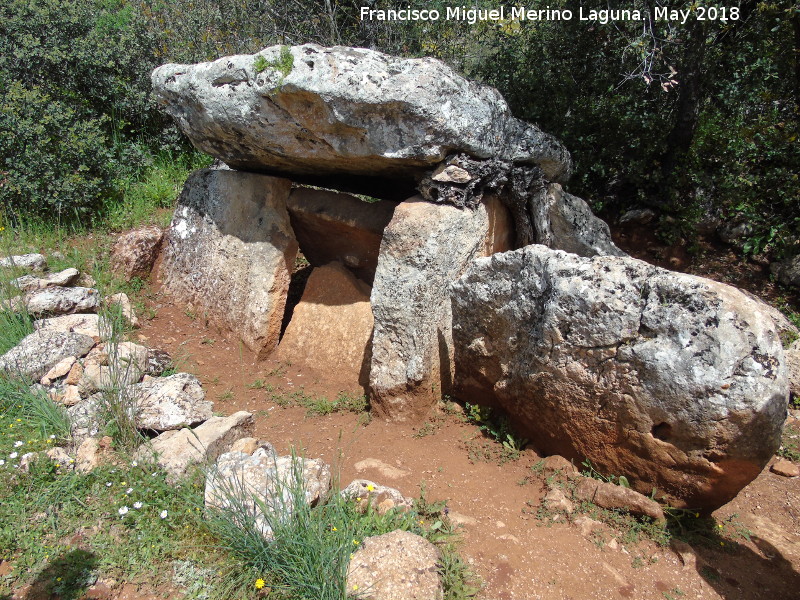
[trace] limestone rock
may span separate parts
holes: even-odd
[[[192,465],[213,462],[239,439],[248,436],[254,427],[254,420],[252,414],[244,411],[240,411],[227,417],[212,417],[196,428],[166,431],[138,449],[135,456],[139,460],[148,460],[154,457],[158,465],[168,472],[170,479],[174,481],[184,476]]]
[[[0,267],[5,268],[16,268],[31,271],[45,271],[48,267],[45,257],[42,254],[34,253],[33,254],[17,255],[13,255],[6,257],[0,258]]]
[[[627,225],[637,225],[641,226],[649,224],[655,220],[657,216],[653,210],[648,208],[644,208],[642,209],[634,209],[626,211],[624,214],[620,216],[618,223],[620,226]]]
[[[155,378],[128,387],[127,392],[134,399],[137,409],[136,418],[137,428],[158,431],[166,431],[200,423],[212,418],[213,402],[205,400],[205,394],[199,381],[196,377],[187,373],[178,373],[169,377]]]
[[[13,376],[17,375],[29,377],[34,380],[40,380],[48,371],[65,358],[72,357],[82,357],[86,355],[95,343],[92,338],[78,333],[69,333],[54,331],[37,331],[23,338],[19,344],[0,357],[0,372],[6,372]]]
[[[54,447],[46,450],[46,455],[58,468],[73,469],[75,462],[64,447]]]
[[[206,507],[233,511],[234,519],[253,519],[256,528],[265,538],[270,538],[274,526],[285,521],[294,514],[296,503],[301,500],[311,505],[318,503],[330,489],[331,481],[330,467],[319,459],[307,459],[291,456],[277,456],[273,449],[259,448],[251,456],[241,452],[228,452],[220,456],[206,478],[205,497]],[[304,498],[295,498],[295,492],[302,492]],[[248,516],[237,514],[241,510],[245,510]],[[266,510],[260,507],[261,502]]]
[[[173,368],[174,364],[172,358],[168,352],[163,350],[150,348],[148,349],[147,368],[146,374],[148,375],[156,377],[160,376],[169,369]]]
[[[319,267],[334,261],[342,263],[358,277],[371,285],[374,279],[383,231],[391,220],[396,204],[389,201],[366,202],[352,195],[308,188],[295,188],[290,194],[288,205],[292,226],[303,254],[313,266]]]
[[[792,478],[800,476],[800,467],[788,460],[784,459],[779,459],[771,466],[770,470],[774,473],[781,476]]]
[[[543,503],[551,510],[562,511],[568,514],[572,514],[575,508],[573,502],[567,498],[566,494],[559,487],[552,487],[543,498]]]
[[[347,595],[365,600],[395,600],[401,598],[405,600],[442,600],[443,590],[438,568],[439,552],[432,543],[417,535],[407,531],[396,530],[386,534],[366,538],[354,554],[348,567],[347,580]]]
[[[96,435],[102,427],[106,425],[105,419],[108,405],[107,400],[103,393],[98,392],[80,401],[67,409],[71,425],[71,433],[74,443],[78,445],[88,438]]]
[[[133,328],[139,328],[139,321],[136,315],[129,297],[124,293],[118,293],[109,296],[104,299],[104,305],[108,307],[115,307],[124,321]]]
[[[60,361],[49,370],[41,379],[40,383],[45,386],[49,386],[55,380],[65,376],[69,373],[73,366],[76,362],[76,358],[73,356],[68,356]]]
[[[167,64],[156,69],[151,76],[155,98],[197,147],[237,169],[314,177],[346,174],[411,180],[444,159],[452,151],[464,151],[478,158],[494,157],[518,163],[539,165],[551,181],[564,181],[570,176],[571,158],[561,143],[535,126],[514,118],[498,91],[463,79],[441,61],[432,58],[406,59],[389,56],[373,50],[341,47],[329,48],[308,44],[290,48],[291,63],[285,73],[273,66],[260,71],[256,66],[280,60],[281,46],[271,46],[254,55],[229,56],[213,62],[190,65]]]
[[[416,197],[398,205],[384,234],[371,299],[373,313],[375,320],[369,382],[371,405],[379,416],[399,420],[420,420],[442,395],[452,388],[452,367],[451,314],[447,286],[461,275],[470,261],[496,245],[490,236],[502,235],[501,231],[490,228],[492,210],[505,210],[498,204],[481,203],[475,210],[425,202]]]
[[[613,243],[608,225],[593,214],[586,202],[582,199],[564,192],[561,185],[551,183],[543,200],[534,204],[534,226],[536,233],[536,242],[554,249],[562,250],[582,256],[628,256]]]
[[[88,473],[101,464],[103,459],[103,449],[99,440],[93,437],[89,437],[82,442],[78,448],[76,456],[75,465],[76,470],[83,473]]]
[[[59,331],[80,333],[96,339],[100,339],[108,336],[111,332],[110,324],[107,323],[105,319],[96,314],[73,314],[47,318],[34,321],[33,325],[34,329],[41,331]]]
[[[800,288],[800,254],[783,261],[770,264],[770,269],[772,273],[779,281],[785,285]]]
[[[378,459],[372,458],[366,458],[354,464],[354,468],[358,474],[365,471],[374,470],[384,477],[390,479],[399,479],[410,475],[411,471],[393,466]]]
[[[611,483],[586,477],[581,477],[575,489],[575,497],[580,500],[591,502],[602,508],[611,509],[622,509],[636,515],[649,517],[658,523],[665,523],[665,517],[663,510],[658,503],[632,489]]]
[[[542,465],[542,473],[547,478],[554,476],[554,475],[566,477],[577,474],[578,470],[573,463],[561,456],[557,455],[553,455],[545,458]]]
[[[731,287],[695,276],[673,273],[627,257],[584,258],[536,245],[474,261],[467,273],[452,286],[453,328],[459,397],[465,401],[500,405],[511,414],[517,428],[540,450],[578,460],[589,459],[600,472],[626,476],[635,489],[649,495],[654,487],[674,505],[714,510],[731,499],[760,472],[777,449],[786,412],[788,390],[784,354],[773,320],[758,304]]]
[[[50,316],[90,312],[96,312],[100,305],[100,293],[95,289],[79,287],[64,287],[54,286],[31,292],[25,296],[25,305],[28,312],[35,317]]]
[[[147,370],[148,360],[148,348],[131,342],[120,342],[116,344],[106,344],[102,353],[89,354],[84,362],[83,373],[78,384],[83,395],[88,395],[101,390],[123,389],[140,381]]]
[[[356,503],[360,512],[365,512],[370,505],[378,514],[382,515],[393,509],[404,511],[411,510],[413,506],[412,499],[404,497],[400,491],[394,488],[384,486],[369,480],[358,479],[353,481],[340,492],[342,496]]]
[[[112,269],[123,276],[125,280],[129,281],[134,278],[146,279],[150,273],[160,250],[163,232],[158,226],[148,226],[131,231],[119,237],[112,250],[111,263]]]
[[[230,450],[232,452],[240,452],[251,455],[262,445],[256,438],[250,437],[238,439],[231,445]]]
[[[77,269],[69,268],[62,271],[41,276],[27,275],[12,280],[11,284],[23,292],[29,292],[50,287],[59,286],[69,286],[77,279],[80,273]]]
[[[790,389],[791,394],[795,398],[800,397],[800,340],[796,340],[785,352],[785,356]]]
[[[272,356],[275,360],[289,362],[294,366],[301,366],[309,377],[320,376],[340,390],[361,394],[368,381],[370,349],[373,321],[369,287],[338,263],[331,263],[326,266],[314,269],[307,283],[300,303],[295,307],[292,318],[276,351]]]
[[[190,175],[180,196],[168,235],[162,269],[165,290],[185,302],[190,302],[216,324],[234,331],[250,349],[263,355],[272,351],[278,343],[290,277],[298,247],[291,228],[286,203],[291,185],[289,181],[250,173],[205,169]]]

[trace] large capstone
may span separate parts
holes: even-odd
[[[550,181],[566,181],[572,168],[569,153],[556,138],[512,116],[508,105],[497,90],[464,79],[439,60],[430,58],[408,59],[390,56],[373,50],[308,44],[289,48],[274,45],[252,55],[238,55],[193,65],[165,64],[151,74],[155,98],[197,148],[220,159],[234,168],[310,178],[347,175],[376,176],[412,182],[455,150],[465,152],[477,158],[492,158],[539,166]]]
[[[578,460],[589,459],[598,471],[626,476],[637,490],[649,495],[654,487],[674,505],[711,510],[729,501],[758,474],[778,448],[787,409],[788,387],[784,353],[774,321],[761,303],[724,284],[689,275],[670,272],[631,258],[610,256],[586,258],[536,245],[476,260],[451,289],[457,394],[466,401],[500,406],[539,450]]]
[[[180,300],[192,304],[197,314],[203,314],[213,322],[234,332],[254,352],[265,354],[277,347],[291,274],[298,248],[289,220],[286,204],[291,185],[288,180],[261,175],[227,170],[203,169],[190,175],[181,194],[168,234],[162,270],[165,289]]]

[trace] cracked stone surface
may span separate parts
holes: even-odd
[[[475,261],[451,289],[456,371],[459,397],[465,401],[502,406],[538,450],[575,459],[588,458],[601,473],[627,476],[634,488],[648,496],[654,487],[675,505],[713,510],[730,500],[759,473],[777,449],[787,408],[788,384],[784,353],[775,323],[762,304],[731,287],[699,277],[670,272],[635,259],[609,256],[586,258],[534,245]]]

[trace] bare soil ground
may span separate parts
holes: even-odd
[[[401,489],[405,495],[418,496],[423,486],[428,500],[446,500],[452,519],[462,524],[462,553],[485,584],[478,597],[491,600],[625,598],[650,599],[791,599],[800,597],[800,479],[787,479],[771,473],[768,468],[733,501],[713,514],[721,526],[719,534],[693,545],[694,558],[685,563],[674,550],[647,540],[622,544],[624,533],[608,527],[587,536],[562,516],[537,513],[547,485],[535,468],[541,457],[528,448],[518,460],[500,464],[498,446],[456,412],[436,416],[425,425],[390,424],[376,419],[365,425],[363,415],[343,414],[309,417],[303,407],[281,408],[267,389],[252,387],[257,380],[288,393],[302,389],[308,395],[335,398],[338,390],[328,382],[313,379],[289,365],[259,361],[236,339],[161,295],[155,282],[150,299],[151,317],[138,332],[140,342],[169,351],[182,369],[197,374],[219,413],[226,414],[242,409],[255,413],[258,437],[272,442],[281,453],[297,447],[310,457],[321,457],[334,465],[342,486],[359,476]],[[761,266],[745,263],[709,244],[699,258],[659,245],[653,237],[641,232],[617,232],[617,242],[629,252],[672,269],[700,273],[733,283],[774,301],[781,293],[765,279]],[[151,597],[150,593],[126,588],[116,597],[137,600]]]

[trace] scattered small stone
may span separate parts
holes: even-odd
[[[82,442],[77,451],[76,460],[76,468],[79,472],[86,473],[90,472],[100,464],[102,459],[102,452],[99,441],[95,438],[89,437]]]
[[[48,371],[41,379],[41,385],[48,386],[55,380],[63,377],[68,374],[76,362],[76,358],[72,355],[61,360]]]
[[[453,511],[448,512],[448,516],[452,524],[456,526],[466,527],[469,526],[474,526],[478,524],[477,520],[471,516],[460,513]]]
[[[369,480],[358,479],[351,482],[341,493],[343,497],[348,498],[357,503],[358,511],[364,513],[370,505],[381,515],[392,509],[397,509],[403,511],[411,510],[413,504],[411,499],[404,497],[399,490],[379,484]]]
[[[79,362],[75,362],[71,368],[65,380],[65,384],[68,386],[77,386],[82,378],[84,371],[83,366]]]
[[[568,499],[562,489],[554,487],[548,491],[543,500],[547,508],[551,510],[559,510],[571,515],[574,510],[574,503]]]
[[[74,468],[74,462],[64,447],[54,447],[46,450],[46,456],[54,463],[62,468],[70,469]]]
[[[605,530],[606,526],[601,522],[590,518],[590,517],[582,515],[576,518],[573,522],[580,528],[581,534],[585,537],[589,538],[593,532]]]
[[[789,460],[781,458],[772,465],[770,470],[776,474],[785,477],[792,478],[800,476],[800,467]]]
[[[31,465],[38,459],[38,453],[34,452],[29,452],[22,455],[20,459],[20,469],[26,473],[30,472]]]
[[[670,541],[670,547],[680,559],[683,565],[682,570],[685,571],[694,571],[697,569],[698,557],[693,548],[687,543],[672,537]]]
[[[562,456],[558,455],[553,455],[546,457],[543,461],[543,466],[542,471],[545,477],[550,477],[554,475],[562,475],[566,477],[578,473],[578,469],[568,460]]]
[[[607,482],[600,481],[586,477],[582,477],[575,488],[575,498],[591,502],[603,508],[612,509],[622,509],[627,510],[633,514],[651,517],[657,523],[665,524],[665,518],[662,507],[656,502],[634,490]]]
[[[394,479],[399,479],[405,477],[410,474],[410,471],[394,467],[378,459],[372,458],[367,458],[354,464],[355,471],[359,473],[373,469],[379,472],[383,478]]]
[[[245,437],[234,442],[230,449],[231,452],[240,452],[251,455],[259,448],[260,444],[256,438],[250,437]]]

